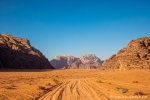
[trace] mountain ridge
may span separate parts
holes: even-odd
[[[118,51],[118,53],[113,55],[108,59],[104,62],[101,68],[102,69],[117,69],[121,70],[130,69],[150,69],[150,36],[147,36],[149,37],[138,38],[135,40],[131,40],[126,47]]]
[[[94,69],[99,67],[100,65],[101,67],[102,62],[96,55],[92,54],[86,54],[78,58],[70,55],[58,56],[56,56],[56,59],[53,59],[49,62],[56,68],[61,68],[76,69],[81,69],[79,68],[86,69],[91,69],[95,68]]]
[[[53,67],[49,62],[47,58],[38,50],[35,48],[31,46],[29,40],[25,39],[26,38],[21,38],[14,36],[11,35],[7,33],[3,34],[0,34],[0,68],[4,68],[19,69],[53,69]]]

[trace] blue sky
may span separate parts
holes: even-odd
[[[150,36],[150,0],[0,0],[0,33],[8,33],[15,36],[26,38],[30,41],[31,45],[38,49],[50,60],[58,55],[63,55],[67,54],[79,57],[85,54],[93,54],[97,55],[100,59],[104,60],[108,58],[113,54],[117,53],[121,49],[127,46],[128,42],[133,39],[141,37]]]

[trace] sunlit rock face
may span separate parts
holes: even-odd
[[[112,55],[109,59],[104,62],[101,68],[104,69],[150,69],[150,37],[145,37],[143,38],[139,38],[135,40],[131,40],[128,44],[127,47],[120,50],[119,50],[117,54]]]
[[[69,55],[59,56],[56,57],[56,59],[53,59],[50,61],[52,65],[56,68],[61,68],[76,69],[92,69],[99,68],[101,66],[102,62],[100,59],[93,54],[87,54],[85,55],[84,55],[79,58]]]
[[[0,68],[5,68],[22,69],[44,69],[42,68],[47,69],[53,69],[53,67],[49,62],[47,58],[45,57],[44,56],[40,51],[31,46],[29,40],[25,39],[26,38],[21,38],[13,36],[9,34],[0,34]]]

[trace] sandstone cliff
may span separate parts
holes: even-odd
[[[97,62],[98,63],[102,62],[101,61],[98,57],[93,54],[86,54],[82,56],[81,55],[80,59],[83,64],[92,64]]]
[[[41,52],[30,45],[30,43],[27,39],[23,38],[15,37],[11,35],[7,34],[0,34],[0,68],[4,68],[21,69],[44,69],[42,68],[47,69],[52,69],[53,67],[49,62],[47,58],[45,58]]]
[[[50,61],[52,65],[56,68],[61,68],[76,69],[94,69],[100,67],[102,63],[102,61],[97,57],[93,54],[87,54],[85,55],[84,55],[79,58],[68,55],[62,56],[57,56],[56,59],[53,59]]]
[[[109,59],[104,62],[101,68],[104,69],[150,69],[150,37],[145,37],[143,38],[139,38],[135,40],[131,40],[127,46],[126,48],[119,50],[117,54],[112,55]]]

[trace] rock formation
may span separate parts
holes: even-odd
[[[57,56],[56,59],[53,59],[49,62],[56,68],[61,68],[65,67],[66,68],[72,64],[73,63],[79,60],[77,59],[79,58],[74,57],[70,55],[66,55],[62,56]]]
[[[82,56],[81,55],[80,59],[83,64],[88,64],[86,63],[90,64],[97,63],[95,62],[100,63],[101,61],[101,60],[93,54],[87,54]]]
[[[131,40],[127,46],[126,48],[119,50],[117,54],[112,55],[109,59],[104,62],[101,68],[104,69],[150,69],[150,37],[145,37],[143,38],[139,38],[135,40]]]
[[[63,56],[57,56],[56,59],[53,59],[50,61],[52,65],[56,68],[61,68],[76,69],[91,69],[95,68],[93,69],[100,67],[102,63],[102,61],[97,57],[93,54],[87,54],[83,56],[82,56],[79,58],[68,55],[66,56],[67,55]]]
[[[21,69],[44,69],[42,68],[47,69],[52,69],[53,67],[49,62],[47,58],[45,58],[41,52],[30,45],[30,43],[27,39],[23,38],[15,37],[8,34],[0,34],[0,68],[4,68]]]

